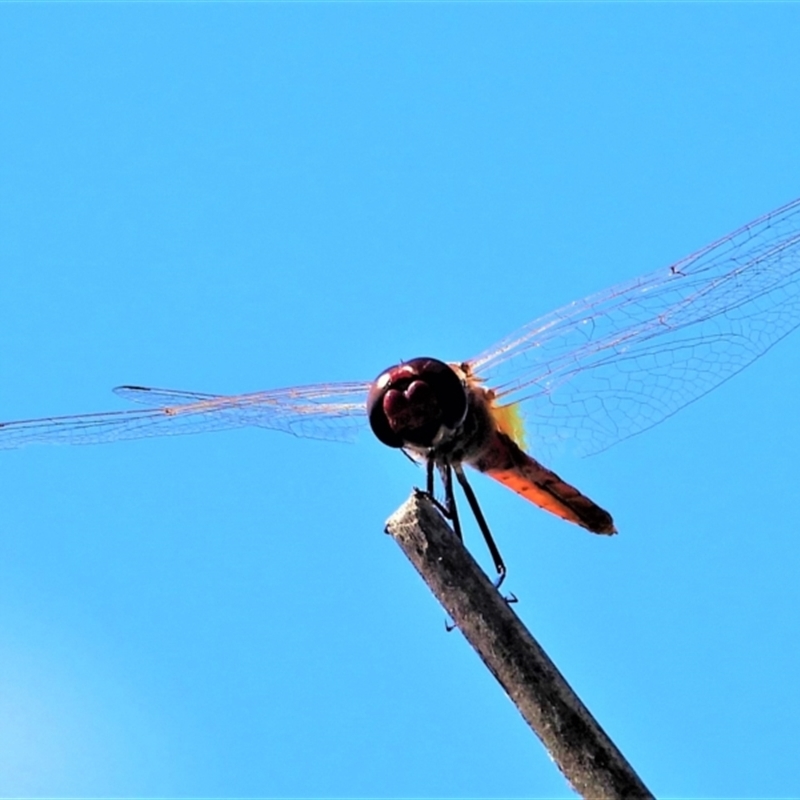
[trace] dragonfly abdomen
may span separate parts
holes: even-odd
[[[531,502],[557,516],[581,526],[595,533],[612,535],[617,532],[611,515],[555,473],[545,467],[526,453],[505,433],[496,430],[478,456],[469,460],[470,465],[501,483]]]

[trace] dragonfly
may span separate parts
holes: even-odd
[[[526,451],[525,425],[539,448],[570,446],[579,454],[591,455],[651,428],[737,374],[800,325],[800,198],[759,218],[672,265],[589,296],[540,317],[472,359],[453,363],[423,356],[386,368],[375,380],[307,385],[235,395],[213,394],[125,385],[113,389],[118,396],[137,404],[138,408],[0,423],[0,450],[36,443],[87,444],[251,426],[283,431],[301,437],[349,440],[367,426],[384,445],[401,450],[426,467],[427,491],[432,497],[437,470],[445,493],[439,507],[462,539],[452,476],[461,486],[492,556],[499,586],[507,570],[464,471],[465,464],[484,473],[541,508],[599,535],[617,532],[611,515]]]

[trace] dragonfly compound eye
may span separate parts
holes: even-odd
[[[383,372],[373,383],[368,396],[367,410],[372,430],[380,441],[391,447],[402,447],[408,445],[430,447],[442,428],[453,430],[463,421],[467,407],[466,393],[461,381],[452,368],[443,362],[430,358],[418,358],[390,368]]]

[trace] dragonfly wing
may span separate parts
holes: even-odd
[[[537,441],[556,449],[567,439],[582,454],[597,452],[655,425],[739,372],[800,324],[800,203],[799,199],[763,217],[668,268],[606,290],[540,318],[468,363],[476,375],[497,391],[502,402],[520,402]]]
[[[129,385],[124,385],[113,388],[114,394],[125,399],[142,405],[159,407],[186,404],[217,399],[224,397],[224,395],[183,391],[181,390],[159,389],[148,387]]]
[[[305,437],[338,440],[352,440],[366,421],[365,405],[369,382],[297,387],[235,396],[199,394],[166,390],[150,390],[143,387],[122,387],[118,393],[128,397],[138,392],[150,398],[157,407],[0,423],[0,450],[35,443],[90,444],[163,435],[185,434],[250,426],[270,428]],[[155,400],[156,393],[164,400],[170,398],[176,402],[166,403]]]

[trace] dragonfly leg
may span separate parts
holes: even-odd
[[[439,503],[434,496],[434,475],[435,461],[430,457],[427,462],[427,493],[446,518],[450,519],[453,523],[454,532],[462,542],[463,540],[456,508],[452,482],[452,471],[449,465],[439,465],[441,476],[445,491],[445,504]],[[448,633],[456,629],[456,624],[449,619],[445,619],[445,628]]]
[[[453,469],[449,463],[439,465],[440,472],[444,489],[445,499],[444,503],[447,515],[452,522],[454,532],[459,540],[463,542],[463,537],[455,499],[452,476]]]
[[[455,465],[453,469],[468,501],[491,555],[498,576],[495,582],[495,588],[499,588],[505,578],[507,571],[505,564],[478,503],[477,499],[460,465]]]
[[[436,464],[433,459],[428,459],[426,467],[427,471],[426,480],[426,493],[445,518],[451,521],[455,535],[463,542],[463,538],[453,492],[452,473],[450,466],[439,464],[440,475],[445,493],[444,502],[440,502],[434,495],[434,471]]]

